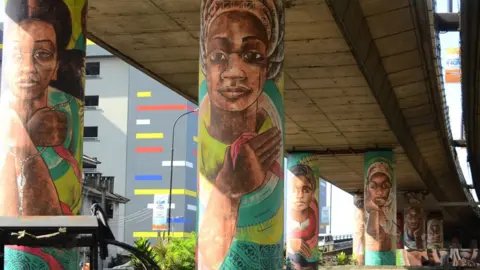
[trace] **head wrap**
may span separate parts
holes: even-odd
[[[375,162],[368,168],[367,173],[367,177],[368,181],[370,181],[372,176],[376,174],[377,173],[381,173],[387,176],[387,178],[388,176],[390,183],[392,179],[390,171],[390,166],[385,162]]]
[[[234,11],[239,11],[248,12],[258,18],[264,26],[267,34],[268,42],[268,48],[267,52],[268,62],[268,72],[267,79],[276,79],[279,75],[283,64],[284,54],[283,40],[284,36],[284,19],[283,0],[202,0],[201,15],[201,26],[200,41],[202,72],[206,75],[206,44],[211,24],[218,16],[224,13]]]

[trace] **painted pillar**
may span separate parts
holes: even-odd
[[[282,0],[245,0],[241,1],[219,0],[201,0],[201,12],[199,98],[199,110],[198,193],[199,199],[197,269],[283,269],[283,231],[284,225],[283,192],[283,156],[284,120],[283,97],[283,65],[284,9]]]
[[[365,152],[364,161],[364,179],[365,187],[364,191],[365,197],[365,265],[373,266],[380,265],[396,265],[396,239],[397,235],[396,218],[396,182],[393,161],[393,153],[390,151]]]
[[[404,254],[404,235],[403,231],[404,227],[404,215],[403,211],[398,211],[397,214],[397,222],[396,220],[397,228],[397,240],[396,261],[396,265],[399,266],[403,266],[405,265]]]
[[[353,254],[357,261],[358,265],[364,265],[365,238],[365,231],[364,214],[365,216],[364,207],[364,198],[363,194],[357,194],[354,196],[355,214],[355,224],[353,238]]]
[[[428,214],[427,223],[427,248],[430,249],[440,249],[444,248],[443,224],[443,214],[440,212],[432,212]]]
[[[405,197],[408,205],[405,209],[404,214],[404,244],[406,250],[419,250],[426,249],[425,219],[425,214],[421,203],[424,199],[425,195],[421,193],[417,192],[406,192]]]
[[[287,193],[287,215],[286,219],[287,225],[286,237],[287,249],[287,260],[289,263],[286,269],[318,269],[319,254],[316,252],[318,244],[319,224],[320,211],[319,210],[319,194],[318,190],[319,186],[319,177],[318,166],[316,166],[315,157],[308,153],[290,153],[287,160],[288,174],[286,178]]]
[[[0,131],[0,215],[9,216],[67,215],[78,215],[82,204],[82,158],[85,50],[85,22],[87,7],[87,0],[7,0],[6,5],[6,15],[4,19],[4,35],[0,109],[2,127]],[[65,250],[11,246],[5,250],[5,269],[78,269],[79,261],[78,249]]]

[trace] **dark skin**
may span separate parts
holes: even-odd
[[[381,208],[386,205],[390,191],[391,185],[387,176],[381,173],[378,173],[372,176],[367,186],[367,196],[365,199],[365,210],[369,215],[368,223],[365,224],[366,236],[366,243],[368,246],[369,250],[376,251],[386,251],[391,250],[392,245],[390,236],[383,228],[380,224],[386,222],[387,218]]]
[[[235,167],[230,155],[230,147],[227,148],[223,165],[211,181],[215,183],[215,187],[211,192],[203,222],[200,227],[199,240],[200,251],[204,262],[211,267],[216,268],[224,259],[235,235],[240,197],[257,189],[264,184],[268,170],[279,156],[282,144],[281,132],[275,127],[257,136],[256,134],[266,118],[266,113],[259,108],[258,99],[262,92],[266,78],[268,62],[266,57],[267,43],[266,32],[260,21],[255,17],[245,12],[229,12],[221,15],[212,22],[207,40],[207,53],[206,74],[210,104],[211,124],[206,126],[208,133],[217,140],[229,145],[243,134],[250,134],[256,137],[241,145]]]
[[[24,174],[26,179],[23,190],[24,198],[35,198],[35,200],[23,199],[23,215],[63,215],[56,190],[47,167],[36,147],[50,147],[62,144],[66,138],[67,123],[65,114],[49,108],[47,102],[47,91],[49,82],[56,79],[58,67],[58,56],[56,44],[56,34],[51,24],[36,20],[25,20],[18,25],[12,26],[10,39],[12,48],[11,72],[9,78],[9,83],[12,95],[9,106],[3,117],[8,126],[3,135],[11,147],[11,151],[17,158],[7,154],[5,161],[0,167],[2,186],[7,187],[0,192],[0,215],[18,215],[19,197],[18,198],[17,176],[21,174],[21,165],[19,160],[26,160]]]

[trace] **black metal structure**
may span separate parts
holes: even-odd
[[[136,248],[124,243],[116,241],[106,221],[105,214],[102,208],[97,204],[93,204],[91,211],[93,216],[42,216],[0,217],[0,261],[3,261],[3,255],[5,250],[5,246],[12,245],[35,247],[46,247],[63,248],[86,247],[90,248],[90,265],[91,269],[98,269],[98,256],[104,261],[108,256],[107,245],[113,245],[124,249],[136,256],[143,263],[145,270],[160,270],[158,265]],[[0,270],[4,269],[3,263],[0,263]]]

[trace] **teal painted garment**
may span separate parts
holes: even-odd
[[[250,242],[234,240],[225,260],[220,269],[225,270],[274,270],[283,269],[283,243],[279,243],[275,245],[261,245]]]
[[[5,254],[4,269],[7,270],[77,270],[79,267],[80,258],[78,250],[79,249],[61,250],[50,248],[30,248],[30,250],[34,250],[37,255],[32,254],[28,251],[22,251],[9,248],[5,248]],[[53,259],[55,263],[50,262]]]
[[[365,250],[365,265],[368,266],[389,265],[396,265],[396,252],[394,251],[378,252]]]

